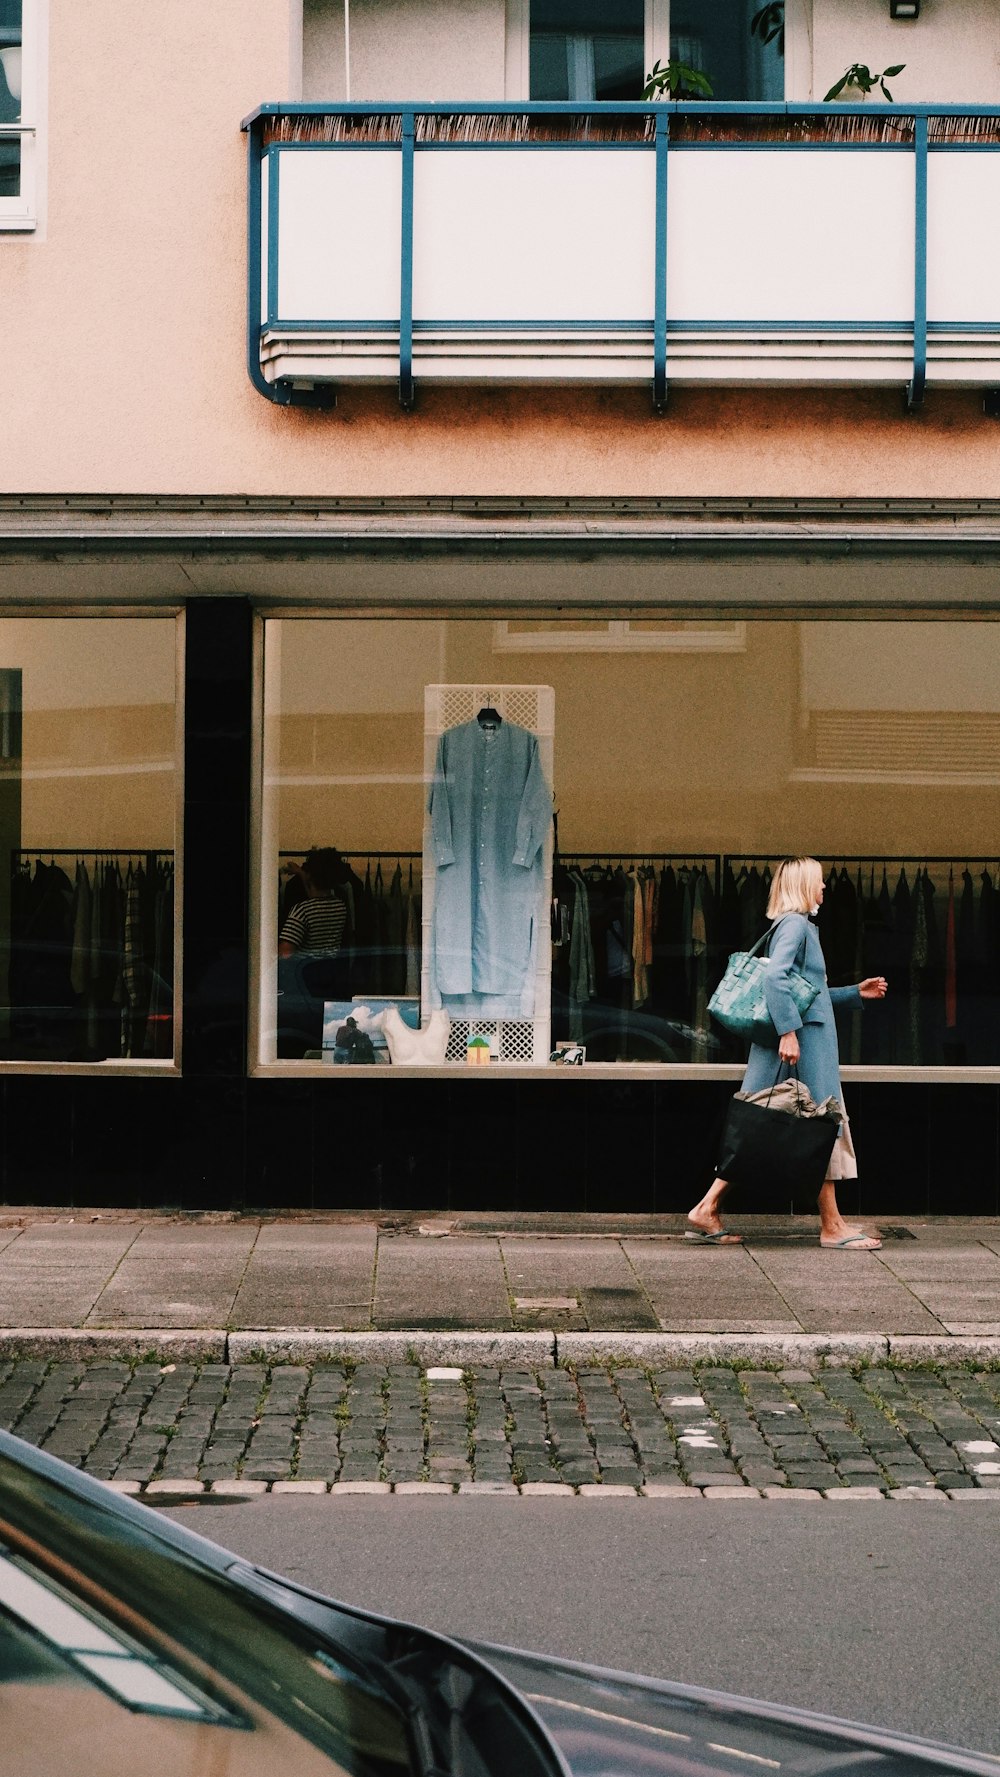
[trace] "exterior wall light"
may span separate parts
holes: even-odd
[[[890,18],[896,20],[914,20],[919,17],[920,9],[920,0],[889,0],[889,8]]]

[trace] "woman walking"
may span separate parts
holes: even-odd
[[[772,921],[765,989],[768,1009],[778,1037],[778,1062],[797,1067],[802,1083],[817,1103],[833,1097],[844,1110],[834,1006],[857,1007],[861,1002],[885,998],[887,983],[883,977],[868,978],[856,986],[829,989],[819,935],[809,916],[816,917],[825,894],[821,865],[813,858],[784,859],[774,873],[766,913]],[[876,1251],[882,1241],[845,1222],[836,1202],[836,1181],[857,1177],[857,1166],[848,1120],[844,1116],[818,1200],[822,1247]],[[741,1237],[724,1232],[718,1209],[729,1183],[718,1176],[703,1199],[689,1213],[689,1238],[715,1244],[739,1244]],[[741,1090],[749,1095],[769,1089],[776,1081],[775,1049],[753,1042]],[[789,973],[793,968],[820,991],[804,1015],[800,1015],[789,990]]]

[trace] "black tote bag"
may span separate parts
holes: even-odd
[[[716,1176],[738,1185],[786,1188],[790,1191],[818,1190],[823,1183],[839,1128],[837,1119],[826,1116],[806,1116],[764,1106],[736,1097],[730,1103],[722,1133]]]

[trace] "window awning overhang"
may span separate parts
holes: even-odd
[[[893,613],[1000,615],[1000,500],[575,499],[443,497],[384,499],[97,496],[41,496],[0,501],[0,607],[67,601],[140,605],[200,596],[241,596],[276,605],[331,603],[351,609],[433,607],[470,614],[511,607],[636,608],[669,605],[679,612],[737,608],[770,616],[822,610],[844,616]]]

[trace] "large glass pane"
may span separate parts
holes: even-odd
[[[0,0],[0,126],[17,124],[21,119],[22,71],[21,0]],[[21,145],[19,136],[0,135],[0,198],[19,197],[21,188]]]
[[[176,766],[176,622],[172,619],[6,619],[0,626],[0,1059],[39,1062],[168,1060],[173,1054],[175,780]]]
[[[530,87],[532,99],[571,100],[628,100],[641,98],[644,81],[644,0],[530,0]]]
[[[671,56],[705,73],[711,82],[715,101],[753,100],[778,101],[784,99],[784,62],[778,37],[767,44],[751,34],[750,25],[763,0],[670,0]]]
[[[992,623],[685,622],[653,615],[608,621],[514,612],[507,621],[274,620],[267,622],[261,1058],[329,1065],[561,1066],[566,1044],[580,1047],[583,1063],[736,1063],[744,1049],[713,1023],[706,1006],[729,956],[763,934],[769,877],[782,854],[815,854],[825,865],[829,889],[818,921],[832,985],[885,973],[891,986],[887,1002],[848,1016],[840,1035],[844,1063],[902,1066],[1000,1064],[1000,625]]]

